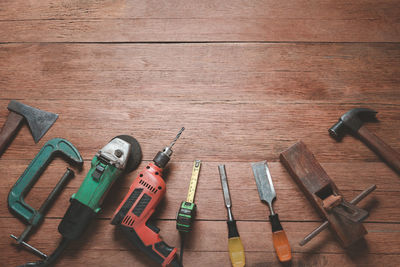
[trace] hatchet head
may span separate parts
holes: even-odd
[[[17,113],[21,115],[25,118],[27,122],[35,142],[36,143],[41,139],[58,118],[58,115],[50,112],[40,110],[24,104],[14,100],[11,100],[8,106],[8,109],[13,112]]]

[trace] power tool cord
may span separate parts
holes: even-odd
[[[184,245],[185,237],[185,233],[181,232],[180,231],[181,242],[180,253],[180,257],[179,257],[181,265],[183,266],[183,257]]]

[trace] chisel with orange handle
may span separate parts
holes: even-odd
[[[228,213],[228,222],[227,220],[228,228],[228,244],[229,252],[231,263],[233,267],[241,267],[245,266],[245,259],[244,248],[242,243],[237,229],[236,222],[233,217],[231,209],[231,202],[225,169],[225,165],[219,165],[218,167],[220,175],[221,183],[223,191],[225,205],[227,209]]]
[[[273,201],[276,199],[276,195],[267,163],[266,161],[261,161],[263,162],[252,163],[252,168],[258,189],[260,199],[268,204],[270,211],[270,216],[269,216],[272,227],[272,231],[273,243],[276,253],[278,257],[280,262],[286,262],[291,260],[291,250],[290,245],[285,232],[282,227],[277,213],[274,212],[272,205]]]

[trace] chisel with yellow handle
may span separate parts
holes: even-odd
[[[237,229],[236,222],[233,217],[231,209],[231,202],[228,184],[227,182],[227,178],[224,165],[220,165],[218,166],[223,192],[225,205],[227,209],[228,213],[228,222],[227,220],[228,228],[228,243],[230,259],[233,267],[241,267],[245,266],[245,261],[244,248],[242,243]]]
[[[278,257],[281,262],[286,262],[291,260],[291,250],[290,245],[285,232],[282,227],[279,220],[278,214],[273,211],[272,202],[276,199],[276,195],[267,163],[266,161],[261,161],[263,162],[252,163],[252,167],[258,190],[261,201],[265,201],[268,205],[270,210],[270,216],[269,216],[272,227],[272,231],[273,243],[276,253]]]

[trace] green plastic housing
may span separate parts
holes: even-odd
[[[35,226],[42,222],[44,215],[35,209],[25,202],[25,197],[33,186],[35,184],[47,167],[57,155],[61,156],[70,161],[69,162],[81,167],[83,163],[83,159],[77,149],[67,140],[59,138],[55,138],[48,141],[41,149],[12,188],[8,196],[8,205],[11,210],[20,216],[29,224]]]
[[[89,207],[94,210],[97,214],[101,209],[100,205],[101,205],[108,191],[117,178],[122,174],[122,170],[119,169],[114,166],[106,164],[100,161],[96,155],[91,162],[91,168],[87,174],[79,189],[77,193],[73,194],[71,198],[75,199]],[[99,178],[95,178],[93,175],[98,165],[104,168],[104,170]]]
[[[176,227],[178,231],[183,232],[187,232],[191,231],[192,227],[192,223],[194,219],[196,210],[196,205],[193,203],[183,201],[185,202],[182,202],[176,218]]]

